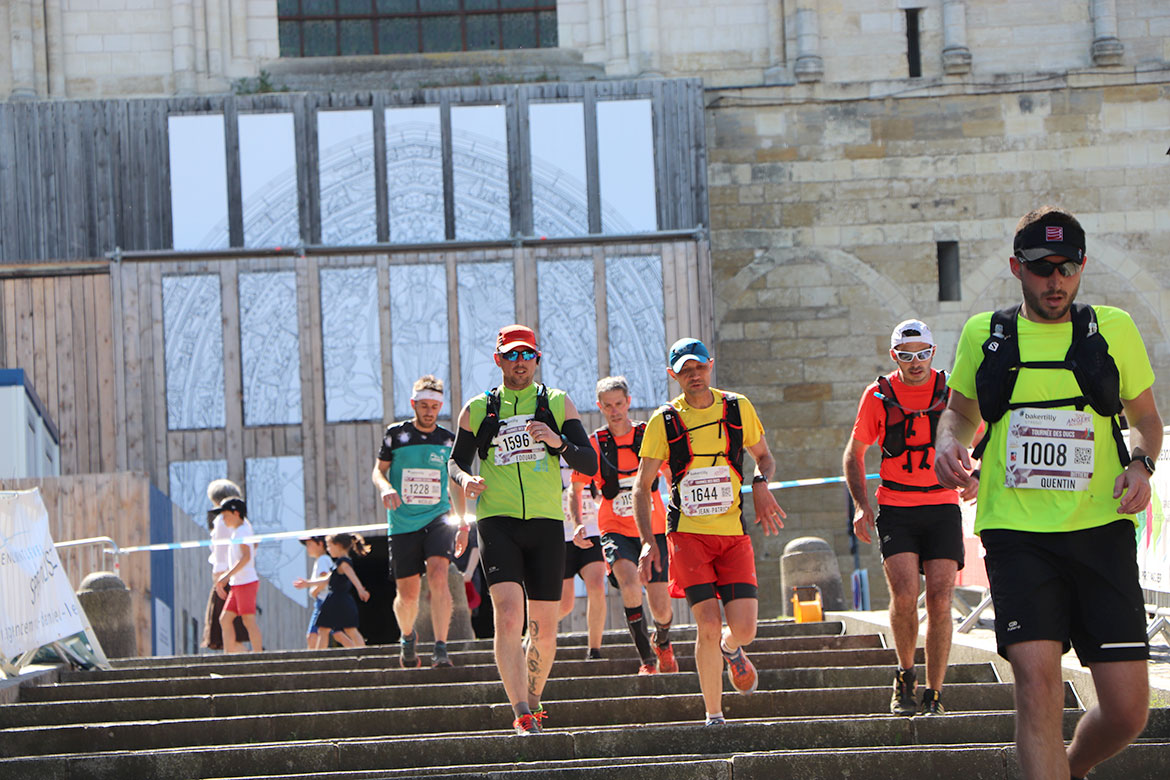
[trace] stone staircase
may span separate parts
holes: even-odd
[[[991,663],[954,664],[948,672],[945,717],[895,717],[887,714],[894,656],[880,635],[844,635],[840,622],[801,624],[766,621],[749,650],[762,678],[754,696],[725,696],[726,726],[705,728],[693,661],[693,628],[672,631],[682,674],[637,677],[638,660],[625,632],[607,632],[601,661],[585,661],[583,635],[563,636],[544,698],[549,714],[544,735],[522,738],[510,733],[511,714],[493,664],[490,641],[452,642],[454,669],[399,670],[396,647],[123,660],[110,672],[59,672],[57,684],[24,685],[17,703],[0,705],[0,779],[100,778],[135,779],[256,778],[558,778],[685,780],[692,778],[900,778],[952,776],[968,780],[1015,778],[1011,685],[999,682]],[[1155,710],[1140,741],[1093,772],[1093,780],[1163,778],[1170,772],[1170,710]],[[1066,686],[1066,739],[1080,714],[1076,692]]]

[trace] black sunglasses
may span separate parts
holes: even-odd
[[[1081,263],[1070,259],[1059,263],[1052,263],[1046,260],[1027,261],[1017,257],[1019,264],[1033,274],[1042,277],[1050,277],[1058,268],[1062,276],[1069,277],[1075,276],[1081,268]]]

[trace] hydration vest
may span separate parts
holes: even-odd
[[[607,427],[598,428],[593,435],[597,439],[599,452],[599,474],[602,486],[601,491],[604,498],[612,501],[620,492],[619,480],[623,477],[636,473],[637,469],[629,470],[622,470],[618,467],[619,459],[619,450],[623,448],[630,449],[638,456],[646,427],[646,422],[635,422],[633,425],[634,437],[631,445],[619,445]]]
[[[1087,304],[1073,303],[1071,309],[1072,337],[1070,347],[1062,361],[1021,361],[1017,323],[1020,305],[999,310],[993,313],[989,327],[990,335],[983,345],[983,360],[975,374],[976,391],[982,417],[990,424],[999,421],[1008,410],[1024,407],[1045,408],[1072,406],[1081,411],[1088,405],[1101,416],[1110,418],[1113,435],[1122,467],[1129,465],[1130,456],[1123,439],[1117,416],[1122,410],[1119,373],[1115,362],[1108,350],[1108,344],[1099,331],[1095,310]],[[1045,401],[1010,401],[1021,368],[1067,370],[1073,373],[1080,391],[1079,396]],[[985,436],[973,453],[973,458],[981,457],[989,437]]]
[[[915,470],[932,468],[934,445],[938,421],[946,406],[950,393],[945,372],[937,370],[930,402],[925,410],[908,410],[898,402],[889,378],[885,376],[879,376],[876,381],[885,412],[884,436],[881,444],[884,458],[897,458],[905,454],[905,461],[901,468],[909,474]],[[924,416],[928,419],[930,432],[928,442],[916,445],[907,445],[907,439],[913,430],[914,420]],[[906,492],[926,492],[941,489],[942,485],[936,484],[926,486],[912,485],[884,479],[880,483],[888,489]],[[919,463],[915,466],[912,459],[914,452],[921,452]]]
[[[669,464],[675,503],[678,499],[677,492],[679,484],[696,457],[724,457],[742,482],[743,462],[743,428],[737,396],[722,395],[723,413],[719,420],[697,426],[693,430],[712,425],[721,425],[726,436],[726,446],[723,452],[709,453],[696,453],[692,451],[688,429],[684,424],[678,411],[670,403],[660,407],[663,417],[669,451]]]
[[[487,399],[485,416],[476,434],[476,440],[479,458],[483,461],[487,460],[488,452],[492,442],[498,433],[501,422],[499,414],[501,403],[500,389],[498,386],[485,393]],[[533,419],[538,422],[544,422],[556,435],[560,436],[560,430],[549,405],[547,387],[537,382],[536,407]]]

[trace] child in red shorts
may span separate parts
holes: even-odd
[[[237,615],[241,617],[248,634],[251,652],[259,652],[262,648],[262,634],[256,618],[256,599],[259,581],[255,566],[255,544],[237,541],[255,535],[247,516],[246,504],[242,498],[228,498],[211,512],[220,515],[225,525],[232,529],[232,542],[229,546],[228,569],[216,583],[216,592],[227,599],[220,617],[226,654],[244,652],[242,644],[237,641],[232,625]],[[225,585],[231,585],[230,594],[226,594]]]

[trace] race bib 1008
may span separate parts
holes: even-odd
[[[1093,415],[1086,411],[1021,408],[1011,411],[1005,453],[1005,487],[1076,491],[1087,491],[1094,467],[1094,438]]]
[[[691,468],[679,483],[679,494],[682,513],[691,517],[723,514],[730,509],[734,501],[734,491],[729,467],[724,465],[701,468]]]
[[[547,450],[544,444],[533,440],[526,430],[527,423],[534,418],[533,414],[513,416],[502,420],[496,437],[492,442],[495,447],[495,466],[507,466],[515,463],[541,460],[547,456]]]
[[[400,493],[403,503],[413,505],[434,505],[440,501],[442,494],[441,471],[437,469],[413,468],[405,468],[402,472],[402,479]]]

